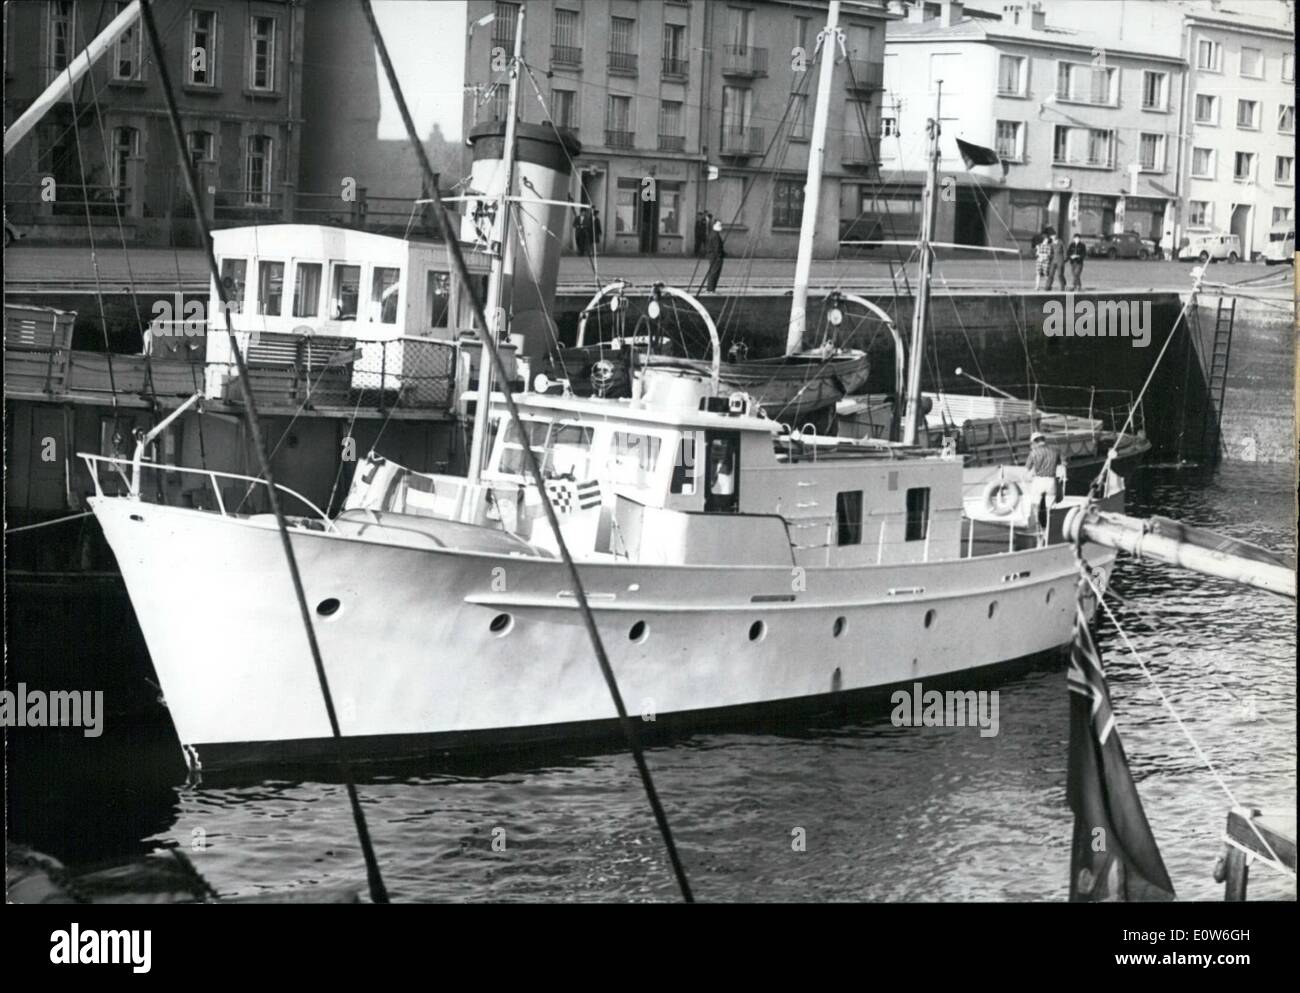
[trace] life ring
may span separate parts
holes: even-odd
[[[1015,512],[1022,500],[1022,491],[1018,483],[1014,481],[997,479],[990,482],[985,489],[983,496],[985,510],[994,516],[1005,517]]]

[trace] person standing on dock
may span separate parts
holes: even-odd
[[[1047,280],[1047,288],[1050,289],[1051,283],[1050,277],[1051,247],[1051,240],[1052,228],[1046,228],[1034,246],[1035,256],[1035,291],[1040,290],[1045,276]]]
[[[705,243],[708,235],[708,224],[705,212],[702,210],[697,211],[694,227],[694,232],[693,249],[695,257],[699,258],[703,256],[705,247]]]
[[[600,243],[603,231],[598,209],[593,208],[587,231],[587,254],[594,262],[596,251]]]
[[[574,224],[575,247],[579,255],[588,256],[589,228],[589,216],[586,210],[578,209]]]
[[[1047,283],[1047,289],[1051,291],[1054,278],[1059,277],[1060,287],[1062,291],[1066,290],[1065,271],[1065,245],[1052,229],[1050,240],[1051,251]]]
[[[1076,232],[1073,236],[1066,252],[1066,258],[1070,266],[1073,291],[1082,291],[1081,277],[1087,254],[1087,250],[1080,233]]]
[[[1058,502],[1057,478],[1064,475],[1065,465],[1058,452],[1047,444],[1045,436],[1040,432],[1034,431],[1031,436],[1031,443],[1025,467],[1031,474],[1029,495],[1030,507],[1038,526],[1040,546],[1046,544],[1048,532],[1048,507]]]
[[[709,266],[704,279],[704,291],[711,293],[715,292],[726,255],[722,235],[722,221],[715,221],[709,234],[705,248],[705,255],[709,262]]]

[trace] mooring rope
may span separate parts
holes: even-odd
[[[33,530],[87,517],[93,516],[93,511],[86,511],[73,514],[38,523],[10,528],[6,528],[4,532],[7,535]]]

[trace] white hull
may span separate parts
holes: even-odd
[[[948,678],[1051,651],[1070,642],[1077,572],[1071,547],[1059,544],[1034,551],[923,563],[803,570],[764,566],[672,566],[601,562],[580,566],[597,622],[630,712],[653,714],[656,721]],[[345,738],[374,757],[398,757],[418,735],[430,746],[562,737],[575,726],[611,721],[615,712],[559,560],[397,545],[297,528],[291,533],[311,609],[331,597],[340,602],[332,617],[312,615]],[[275,524],[101,496],[92,504],[121,568],[181,742],[206,769],[260,757],[326,756],[329,727]],[[1108,573],[1115,553],[1088,545],[1088,560]],[[629,637],[636,622],[645,622],[640,641]]]

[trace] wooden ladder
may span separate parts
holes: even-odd
[[[1219,296],[1216,306],[1214,331],[1207,362],[1203,360],[1206,378],[1206,387],[1209,406],[1203,425],[1201,444],[1202,457],[1216,462],[1221,452],[1221,429],[1235,311],[1236,298]]]

